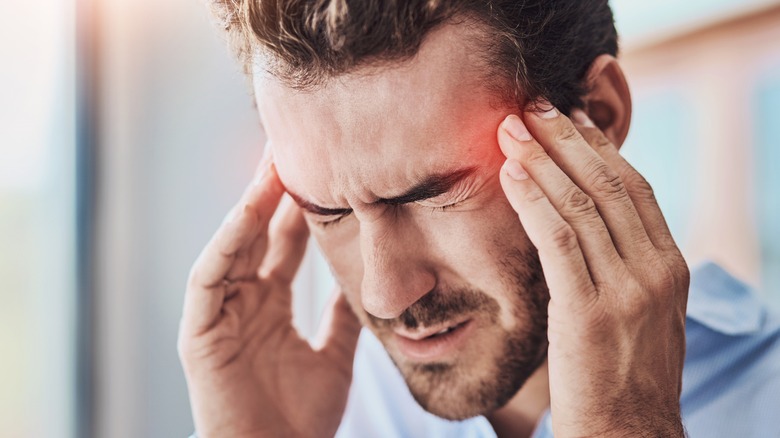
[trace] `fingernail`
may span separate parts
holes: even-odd
[[[509,115],[503,123],[503,127],[511,137],[518,141],[531,141],[533,138],[520,118],[516,115]]]
[[[575,124],[578,124],[582,126],[591,128],[596,127],[592,120],[588,117],[587,113],[581,109],[578,108],[573,110],[571,114],[571,118]]]
[[[556,118],[559,114],[558,110],[548,101],[545,100],[538,103],[537,105],[537,109],[534,113],[541,119],[551,119]]]
[[[520,181],[528,179],[528,175],[523,168],[519,161],[512,159],[508,159],[504,165],[504,169],[508,176],[515,180]]]

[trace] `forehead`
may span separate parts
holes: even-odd
[[[477,162],[496,152],[495,141],[496,127],[507,113],[483,84],[487,71],[469,36],[470,29],[448,24],[431,33],[414,58],[397,65],[373,68],[337,77],[312,91],[297,91],[260,72],[255,74],[254,81],[259,110],[281,179],[287,187],[321,205],[339,205],[358,199],[368,202],[377,197],[391,197],[413,181],[432,173],[437,173]]]

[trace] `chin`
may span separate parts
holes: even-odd
[[[427,370],[420,370],[410,371],[410,375],[405,375],[410,391],[417,402],[426,411],[444,419],[453,420],[462,420],[476,416],[488,414],[504,406],[518,391],[528,376],[513,375],[514,381],[509,382],[502,378],[497,379],[498,375],[494,372],[484,376],[476,376],[472,373],[466,373],[451,366],[434,366],[435,370],[426,365]]]
[[[462,363],[448,364],[420,364],[406,365],[399,367],[413,396],[420,406],[428,412],[442,418],[449,420],[462,420],[482,415],[487,415],[505,406],[518,392],[528,379],[542,364],[546,355],[546,340],[539,337],[518,339],[510,337],[499,354],[495,355],[489,363],[483,362],[469,366]]]
[[[413,390],[412,394],[421,407],[428,412],[441,418],[454,421],[463,420],[482,415],[486,415],[504,406],[511,398],[513,394],[500,398],[494,397],[490,394],[485,394],[477,387],[456,389],[446,388],[423,393]],[[518,392],[519,386],[514,392]]]

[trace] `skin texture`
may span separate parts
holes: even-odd
[[[275,165],[261,165],[261,183],[250,186],[236,208],[240,213],[219,230],[192,269],[178,343],[200,436],[326,436],[335,433],[345,406],[357,333],[361,324],[372,330],[384,344],[418,401],[429,411],[450,419],[486,414],[500,436],[528,436],[545,407],[551,407],[555,436],[624,436],[641,432],[654,436],[680,436],[679,396],[684,348],[684,320],[688,273],[645,181],[616,153],[628,130],[631,99],[616,61],[606,55],[593,62],[589,75],[588,113],[576,113],[576,123],[554,110],[541,115],[503,106],[480,84],[482,67],[465,41],[467,29],[454,25],[433,32],[413,60],[403,65],[341,77],[312,92],[296,92],[258,71],[255,76],[256,97]],[[307,227],[322,248],[341,287],[314,348],[300,339],[292,328],[289,289],[308,236]],[[402,354],[394,331],[410,330],[468,319],[472,327],[461,349],[426,364]],[[393,205],[378,200],[396,197],[429,176],[464,168],[473,168],[472,176],[432,199]],[[277,214],[277,228],[269,233],[266,227],[285,190],[303,202],[350,212],[336,223],[322,225],[339,217],[302,212],[291,202]]]
[[[287,189],[308,201],[330,209],[351,208],[354,212],[335,223],[323,227],[322,222],[340,218],[306,214],[310,227],[356,316],[379,337],[406,379],[412,393],[424,408],[444,418],[461,419],[492,411],[506,403],[544,359],[547,297],[537,258],[499,184],[498,173],[504,158],[496,143],[495,131],[508,109],[495,105],[492,95],[478,85],[477,62],[469,59],[470,47],[455,44],[460,33],[444,32],[435,35],[421,50],[416,60],[403,68],[370,75],[354,75],[311,93],[296,93],[270,78],[256,80],[257,100],[280,177]],[[393,329],[428,327],[440,322],[455,322],[469,317],[477,328],[457,354],[423,365],[399,352]],[[431,199],[400,205],[376,204],[376,199],[395,197],[429,175],[457,170],[466,165],[476,168],[474,174],[443,195]],[[457,306],[458,301],[487,301],[486,305]],[[473,92],[457,92],[465,86]]]

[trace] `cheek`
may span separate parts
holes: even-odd
[[[436,227],[430,227],[431,237],[428,243],[431,247],[431,255],[437,258],[441,280],[453,285],[467,285],[482,291],[495,299],[500,305],[500,325],[507,330],[513,330],[518,323],[517,308],[524,306],[522,302],[525,286],[518,277],[527,278],[531,277],[529,270],[533,264],[532,256],[533,249],[519,221],[517,215],[508,203],[495,198],[494,202],[474,211],[441,213]]]
[[[424,241],[420,261],[436,271],[437,280],[451,287],[467,286],[481,290],[496,299],[501,306],[501,325],[507,329],[515,324],[514,309],[517,304],[517,286],[513,286],[513,275],[507,263],[522,265],[522,261],[516,260],[518,254],[527,254],[530,244],[514,211],[498,187],[498,193],[494,193],[478,206],[467,211],[453,211],[433,212],[422,209],[413,214],[414,225],[420,229]],[[360,293],[364,269],[360,248],[359,225],[355,217],[349,217],[343,223],[325,230],[311,224],[312,234],[326,258],[339,285],[351,305],[361,319],[365,318]]]
[[[431,238],[429,242],[442,264],[452,269],[467,281],[490,282],[493,287],[499,279],[502,272],[502,265],[515,249],[526,252],[528,240],[516,214],[504,196],[501,187],[497,184],[489,188],[482,201],[464,211],[445,211],[429,216],[429,222],[425,226],[430,232]],[[473,284],[478,287],[488,287],[485,285]]]

